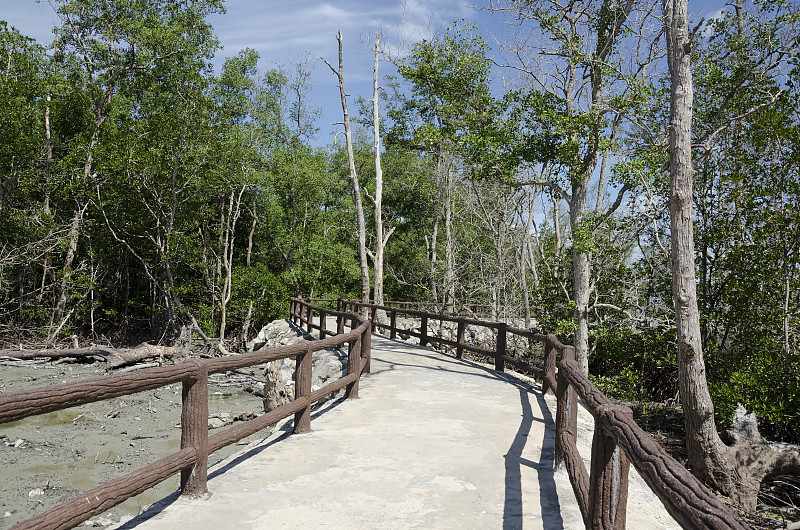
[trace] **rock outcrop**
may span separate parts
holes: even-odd
[[[265,411],[269,411],[294,400],[295,393],[294,383],[295,363],[295,358],[289,358],[269,363],[265,371],[264,407]],[[253,351],[268,348],[286,346],[308,340],[315,340],[313,336],[286,320],[276,320],[264,327],[254,339],[248,343],[248,350]],[[347,374],[347,352],[339,348],[314,352],[312,359],[312,391],[317,390]],[[329,397],[338,397],[343,391]]]

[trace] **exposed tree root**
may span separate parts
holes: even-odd
[[[758,493],[762,482],[765,478],[778,475],[800,474],[800,446],[784,443],[767,441],[759,434],[755,413],[748,414],[740,404],[735,413],[732,427],[721,434],[721,438],[728,446],[728,450],[721,453],[730,460],[730,472],[720,476],[714,476],[711,480],[711,485],[719,488],[722,493],[729,496],[734,502],[748,510],[755,511]]]

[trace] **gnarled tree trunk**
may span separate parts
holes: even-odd
[[[662,0],[671,84],[669,131],[670,163],[670,206],[672,287],[676,318],[680,396],[684,413],[689,461],[694,472],[708,485],[721,492],[746,509],[755,510],[759,487],[764,477],[784,473],[800,473],[800,449],[786,444],[769,444],[759,435],[754,415],[747,415],[743,409],[739,409],[726,439],[730,445],[723,442],[716,428],[713,403],[710,396],[704,364],[696,288],[694,249],[693,208],[693,175],[691,129],[693,99],[692,78],[690,67],[691,40],[688,29],[687,0]]]

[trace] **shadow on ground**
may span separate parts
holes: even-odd
[[[549,530],[563,530],[563,524],[554,473],[555,423],[550,410],[540,390],[511,375],[468,360],[458,359],[444,353],[429,349],[411,346],[399,340],[380,337],[382,349],[404,354],[409,362],[400,363],[374,359],[372,374],[408,367],[455,373],[503,381],[516,387],[519,392],[522,414],[521,422],[514,439],[505,456],[505,496],[503,522],[503,530],[523,529],[522,466],[535,470],[538,480],[543,528]],[[545,427],[538,463],[522,457],[534,421],[543,423]],[[433,367],[414,360],[422,358],[449,365]],[[530,396],[535,396],[541,417],[534,416]],[[465,365],[473,369],[469,371],[462,370]],[[415,348],[413,353],[408,352],[409,348]],[[377,365],[381,367],[377,371],[373,368]]]

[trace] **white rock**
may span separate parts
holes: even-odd
[[[223,427],[226,425],[225,421],[219,418],[215,417],[212,417],[208,419],[208,429],[215,429]]]

